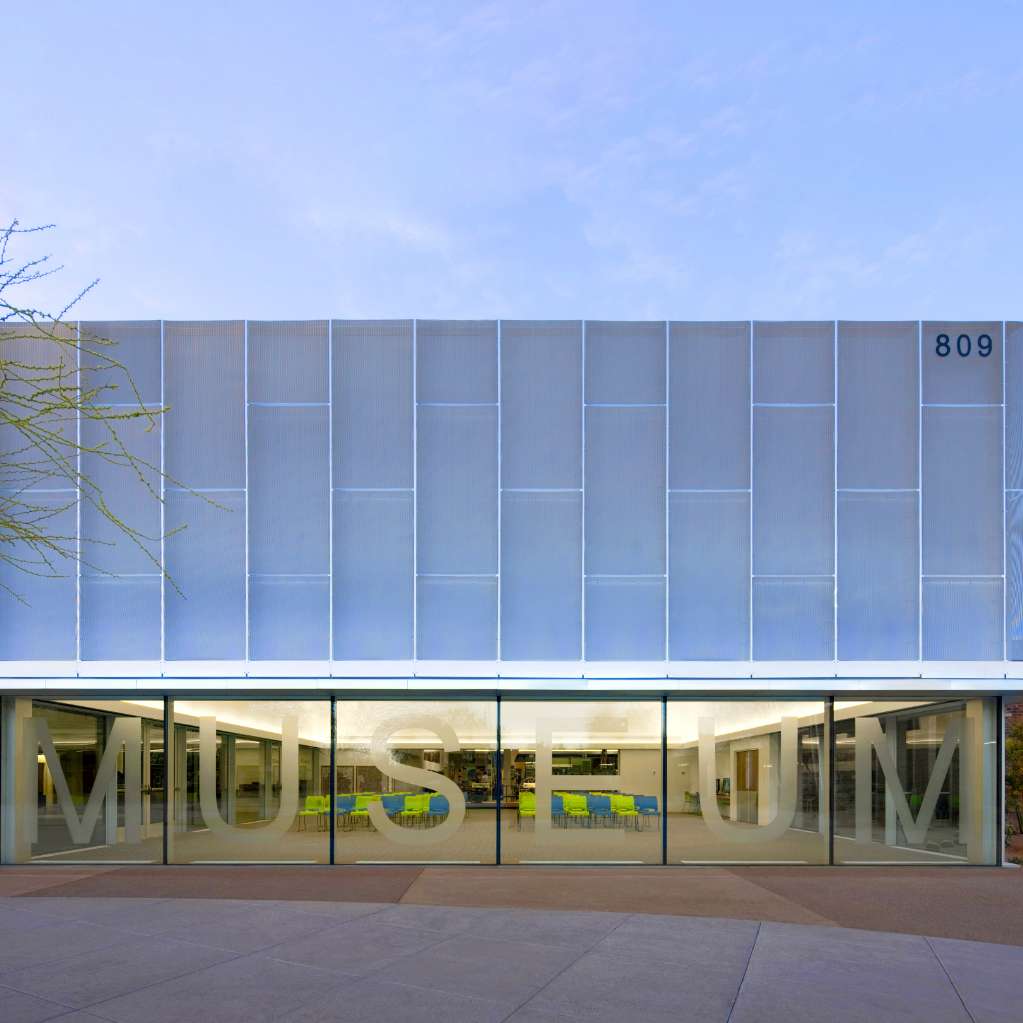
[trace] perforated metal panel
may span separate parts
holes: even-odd
[[[842,321],[838,326],[838,479],[840,488],[918,488],[918,413],[919,393],[918,326],[916,322],[871,323]]]
[[[715,489],[748,488],[750,483],[750,328],[747,322],[731,323],[672,323],[670,327],[670,485],[672,489]]]
[[[666,350],[664,321],[638,322],[586,321],[586,381],[585,402],[590,403],[665,403]]]
[[[250,659],[311,660],[327,659],[329,653],[329,578],[325,575],[317,577],[275,576],[258,576],[251,576],[249,596],[250,632]]]
[[[375,488],[411,488],[413,475],[412,321],[338,321],[333,322],[333,402],[334,486],[340,487]]]
[[[329,475],[328,410],[326,406],[288,407],[254,407],[249,409],[249,569],[252,574],[329,574]]]
[[[417,655],[420,659],[447,660],[494,660],[497,653],[497,578],[437,577],[418,578],[417,585]]]
[[[160,363],[161,325],[159,320],[147,321],[83,321],[79,325],[84,388],[103,388],[98,400],[102,403],[137,403],[140,397],[143,403],[158,404],[161,399],[160,388],[161,368]],[[116,361],[123,369],[111,367],[111,360]],[[132,381],[138,393],[138,398],[131,389]]]
[[[834,401],[834,323],[827,322],[756,322],[753,327],[753,401],[759,403],[830,403]]]
[[[948,408],[924,407],[923,412],[923,571],[925,575],[1002,575],[1002,482],[1001,447],[1002,429],[1001,408]]]
[[[1016,491],[1007,494],[1006,521],[1007,534],[1006,541],[1006,581],[1007,587],[1006,618],[1007,657],[1013,660],[1023,660],[1023,493]]]
[[[138,660],[159,659],[160,653],[161,576],[157,575],[117,577],[93,574],[83,576],[81,586],[81,655],[83,660],[112,660],[125,659]]]
[[[212,492],[196,495],[181,491],[168,490],[166,497],[166,525],[169,532],[183,525],[187,528],[168,537],[165,546],[166,567],[180,593],[169,583],[165,588],[165,652],[167,659],[243,659],[245,655],[245,500],[243,492]]]
[[[165,417],[165,464],[168,475],[190,488],[216,488],[245,487],[244,325],[241,321],[220,322],[167,322],[164,329],[165,361],[165,401],[170,408]]]
[[[674,493],[670,495],[669,656],[671,660],[744,660],[749,658],[749,590],[750,584],[749,519],[749,493]]]
[[[497,409],[492,406],[425,406],[418,411],[418,508],[417,531],[418,569],[421,574],[497,574]]]
[[[843,492],[838,496],[838,656],[850,660],[915,660],[919,655],[919,578],[918,495],[914,493]]]
[[[833,408],[761,408],[754,409],[753,525],[754,529],[753,564],[756,575],[812,575],[833,573],[834,525]]]
[[[9,589],[0,590],[0,660],[56,659],[74,659],[76,655],[76,564],[73,559],[52,558],[52,569],[40,561],[39,555],[20,544],[12,544],[8,550],[12,557],[28,559],[30,563],[25,571],[0,561],[0,584]],[[44,527],[49,536],[63,538],[73,547],[76,535],[76,516],[73,493],[34,493],[26,498],[34,506],[45,510]]]
[[[1005,455],[1006,488],[1012,490],[1023,490],[1023,323],[1006,323],[1006,370],[1005,393],[1006,406]]]
[[[578,660],[581,656],[581,494],[504,492],[502,501],[501,568],[501,653],[504,660]]]
[[[328,398],[328,325],[325,320],[313,321],[248,321],[248,394],[250,402],[326,402]]]
[[[830,660],[833,656],[833,579],[760,577],[753,580],[753,657],[758,660]]]
[[[416,341],[417,401],[422,402],[464,403],[497,401],[497,321],[418,320],[416,326]]]
[[[503,488],[581,488],[582,327],[580,322],[503,321],[501,325],[502,483]]]
[[[665,407],[587,407],[586,414],[585,566],[587,574],[610,575],[665,574]]]
[[[665,580],[661,578],[618,578],[589,576],[586,580],[586,596],[585,651],[587,660],[661,660],[665,658]]]
[[[929,321],[922,324],[923,402],[928,403],[951,404],[990,404],[1002,402],[1002,326],[1000,322],[971,322]],[[986,357],[980,354],[982,336],[990,341],[990,354]],[[941,336],[948,340],[948,354],[943,356],[939,353],[945,350],[944,340],[939,344]]]
[[[103,423],[83,417],[81,437],[83,447],[94,450],[82,453],[82,473],[93,485],[92,494],[129,528],[141,534],[138,544],[88,500],[82,501],[81,516],[83,574],[110,573],[150,573],[159,576],[160,536],[160,438],[161,418],[157,415],[151,420],[145,417]],[[140,461],[137,472],[121,452],[121,446]]]
[[[923,579],[923,657],[929,660],[972,660],[1001,659],[1003,648],[1002,620],[1003,604],[1002,579],[967,579],[936,576]]]
[[[413,653],[413,497],[411,492],[352,492],[336,491],[335,496],[334,527],[334,657],[338,659],[409,659]]]

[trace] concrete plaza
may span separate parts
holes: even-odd
[[[1022,879],[1016,870],[956,868],[686,868],[668,871],[644,868],[268,867],[25,867],[0,870],[0,1020],[9,1023],[62,1019],[65,1023],[262,1020],[483,1021],[526,1023],[591,1020],[850,1021],[1017,1021],[1020,1017],[1019,978],[1023,970]]]

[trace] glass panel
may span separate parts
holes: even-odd
[[[505,699],[502,704],[502,863],[661,863],[661,705],[659,701],[520,702]]]
[[[754,410],[753,537],[753,570],[756,575],[812,575],[832,573],[834,560],[834,481],[833,410],[827,408],[758,408]]]
[[[74,659],[76,655],[76,583],[77,565],[73,557],[62,558],[54,554],[49,555],[50,565],[25,544],[11,544],[8,553],[11,558],[22,559],[21,567],[6,560],[0,562],[0,658],[7,660],[39,660]],[[77,529],[76,498],[75,492],[55,493],[38,493],[34,491],[21,494],[19,499],[32,506],[44,519],[48,532],[70,550],[74,549]]]
[[[665,656],[665,579],[661,577],[616,577],[588,576],[586,580],[585,627],[586,634],[585,655],[587,660],[663,660]]]
[[[749,626],[750,580],[749,541],[749,493],[688,493],[670,494],[670,597],[669,602],[670,660],[743,660],[749,658],[750,631]]]
[[[249,657],[254,660],[320,660],[329,657],[329,577],[325,574],[318,577],[285,575],[251,576],[250,581],[249,600],[250,624]]]
[[[14,830],[9,846],[15,862],[161,862],[162,854],[164,764],[162,701],[35,701],[16,697],[4,709],[13,719],[7,724],[23,753],[4,765],[12,773],[15,789],[30,804],[7,819]]]
[[[729,489],[750,487],[750,325],[744,323],[672,323],[670,329],[670,486],[674,489]]]
[[[462,403],[497,403],[497,321],[438,321],[418,320],[416,324],[417,402]]]
[[[174,735],[173,764],[175,796],[168,859],[175,863],[256,862],[325,863],[329,861],[329,827],[330,701],[281,701],[175,700],[173,707]]]
[[[923,658],[930,660],[1001,660],[1003,656],[1003,582],[1001,578],[974,578],[929,576],[923,579]]]
[[[1002,412],[1000,408],[932,408],[923,409],[923,571],[925,575],[1002,575]]]
[[[1023,493],[1017,491],[1006,494],[1007,537],[1006,568],[1007,601],[1006,614],[1007,658],[1013,660],[1023,660]]]
[[[502,497],[501,626],[501,658],[507,660],[579,660],[581,641],[581,522],[582,495],[578,492],[559,493],[505,492]]]
[[[838,481],[841,488],[916,488],[918,475],[918,326],[916,322],[894,323],[857,323],[845,321],[838,324]]]
[[[666,326],[663,321],[647,322],[613,322],[587,321],[586,327],[585,369],[586,379],[585,399],[587,403],[666,403]]]
[[[833,659],[834,611],[834,582],[832,578],[767,577],[753,579],[753,657],[757,660],[827,660]]]
[[[412,321],[333,321],[333,401],[334,485],[338,487],[379,488],[411,488],[413,475],[412,426]]]
[[[938,865],[958,862],[995,863],[998,834],[996,823],[996,760],[998,724],[995,701],[985,698],[954,701],[837,701],[835,705],[835,862],[888,864],[923,863]]]
[[[336,491],[334,525],[334,656],[339,659],[408,659],[413,652],[413,492],[356,492]]]
[[[503,321],[501,325],[502,483],[503,488],[579,488],[581,484],[581,365],[582,347],[581,324],[577,321],[569,322]]]
[[[247,325],[248,360],[248,397],[250,402],[328,402],[327,355],[328,326],[326,321],[249,321]]]
[[[924,322],[922,328],[923,402],[942,404],[1000,404],[1002,400],[1002,325],[998,322]]]
[[[758,322],[753,325],[753,358],[754,376],[753,397],[754,403],[834,403],[834,323],[827,322]]]
[[[586,411],[585,565],[587,574],[614,575],[665,574],[665,408],[612,408],[590,407]]]
[[[917,513],[918,496],[915,492],[885,493],[840,492],[838,496],[838,629],[839,658],[851,660],[916,660],[919,650],[919,543]]]
[[[423,573],[491,574],[497,572],[497,406],[427,407],[420,408],[418,414],[418,467],[417,488],[418,572]]]
[[[671,863],[824,863],[828,862],[825,708],[822,699],[794,701],[669,701],[667,709],[668,766],[668,858]]]
[[[420,576],[417,585],[417,657],[421,660],[495,660],[497,655],[497,610],[498,582],[496,577],[435,576],[425,577]]]
[[[337,833],[335,859],[336,863],[395,862],[445,862],[496,863],[496,703],[492,701],[366,701],[345,699],[337,703]]]
[[[1006,446],[1005,459],[1006,489],[1023,490],[1023,323],[1006,323],[1006,379],[1005,383],[1006,417],[1005,440]]]
[[[183,491],[167,490],[165,523],[169,534],[165,546],[166,567],[171,581],[165,587],[165,654],[168,659],[241,659],[245,656],[245,494],[239,491],[193,494]]]
[[[81,582],[81,656],[83,660],[122,659],[132,660],[159,659],[161,643],[160,626],[161,602],[161,580],[159,575],[126,577],[83,574]]]
[[[221,322],[166,322],[164,326],[165,362],[165,400],[170,410],[164,415],[165,441],[165,469],[170,477],[191,488],[239,488],[245,486],[245,330],[243,321]]]

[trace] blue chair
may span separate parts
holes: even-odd
[[[560,824],[564,823],[564,818],[565,814],[563,801],[563,797],[559,795],[552,795],[552,804],[551,808],[552,822],[556,824]]]
[[[335,801],[335,812],[336,826],[341,828],[342,824],[346,824],[351,820],[349,816],[355,807],[356,799],[354,795],[337,795]]]
[[[606,796],[587,793],[587,806],[590,816],[590,823],[595,822],[605,824],[611,823],[612,819],[611,798]]]
[[[382,795],[381,800],[382,805],[389,818],[394,816],[405,810],[405,805],[406,795]]]
[[[650,817],[659,818],[658,802],[656,797],[652,796],[642,796],[638,795],[634,797],[635,808],[638,812],[641,819]]]
[[[431,795],[427,812],[427,819],[431,826],[447,816],[450,810],[450,805],[448,799],[442,795]]]

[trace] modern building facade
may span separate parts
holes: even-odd
[[[998,864],[1002,855],[1002,702],[1023,686],[1023,324],[1007,322],[804,322],[338,321],[79,323],[79,335],[112,338],[145,403],[168,409],[151,429],[131,420],[122,439],[154,468],[148,479],[86,451],[81,461],[114,512],[150,539],[136,546],[58,479],[32,490],[81,550],[54,579],[0,569],[0,622],[3,862],[65,862],[875,863]],[[31,343],[2,341],[26,359],[44,358]],[[102,442],[84,416],[77,426],[84,445]]]

